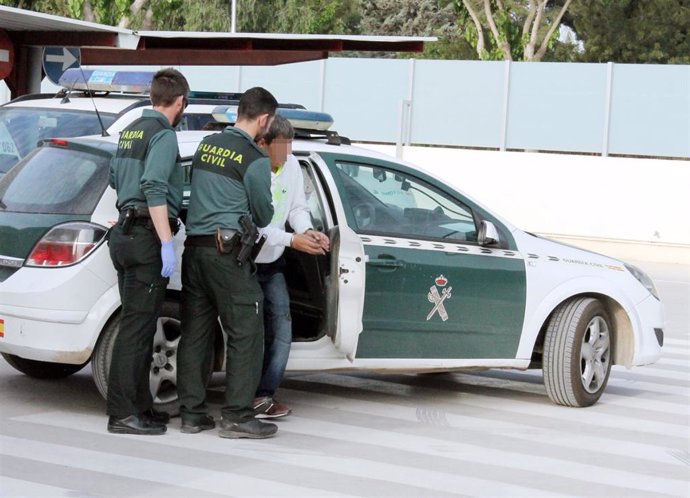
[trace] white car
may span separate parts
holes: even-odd
[[[115,135],[140,116],[144,108],[151,108],[148,91],[154,72],[85,70],[69,69],[59,81],[63,87],[57,94],[33,94],[20,97],[0,106],[0,177],[22,158],[35,148],[40,140],[57,137],[73,137],[104,134]],[[240,94],[192,91],[189,97],[189,104],[177,130],[200,130],[206,127],[213,127],[216,122],[211,113],[219,104],[239,101]],[[302,107],[288,104],[280,104],[289,107]]]
[[[361,370],[427,372],[490,368],[543,368],[546,391],[553,402],[574,407],[594,404],[604,391],[612,364],[630,367],[652,363],[661,355],[663,340],[662,307],[652,281],[642,271],[615,259],[561,244],[523,232],[467,196],[412,165],[353,146],[333,132],[302,133],[292,147],[301,164],[314,227],[331,234],[332,254],[314,257],[288,250],[286,276],[291,294],[294,337],[288,370]],[[107,185],[108,161],[117,146],[113,137],[48,141],[18,164],[0,183],[0,353],[18,370],[37,377],[59,377],[74,373],[91,360],[94,379],[101,393],[106,393],[110,354],[118,330],[120,305],[116,277],[104,239],[108,228],[116,221],[115,194]],[[180,328],[178,308],[180,277],[173,275],[155,338],[150,384],[158,409],[176,411],[176,354]],[[205,132],[179,132],[180,151],[186,166]],[[224,335],[217,325],[214,370],[223,369]],[[176,238],[178,256],[182,253],[183,230]]]

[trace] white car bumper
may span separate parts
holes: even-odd
[[[21,268],[0,284],[0,318],[3,322],[3,334],[0,338],[0,352],[12,354],[32,360],[76,364],[84,363],[89,359],[100,332],[109,318],[119,305],[119,297],[114,270],[108,256],[107,250],[101,248],[86,261],[70,267],[58,268]]]
[[[639,329],[640,333],[636,335],[636,341],[633,360],[633,365],[638,366],[647,365],[655,362],[662,356],[662,347],[657,336],[660,333],[663,339],[663,305],[651,295],[636,306],[639,319]]]

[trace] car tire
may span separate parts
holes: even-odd
[[[15,369],[28,376],[41,379],[58,379],[67,377],[81,370],[88,362],[81,364],[71,364],[47,362],[26,359],[12,354],[2,353],[3,358]]]
[[[543,363],[544,382],[548,396],[556,404],[574,407],[583,407],[590,406],[597,402],[605,389],[611,371],[613,346],[611,322],[604,306],[599,300],[589,297],[582,297],[569,300],[559,306],[553,313],[548,323],[544,342]]]
[[[150,380],[155,409],[176,416],[179,412],[179,402],[177,390],[177,350],[181,333],[179,302],[166,298],[162,308],[161,314],[158,320],[154,337],[153,360],[151,364]],[[103,397],[107,399],[108,377],[112,354],[116,338],[119,331],[121,312],[119,311],[111,319],[103,330],[99,339],[92,357],[92,372],[94,381],[99,391]]]

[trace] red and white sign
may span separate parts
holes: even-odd
[[[14,63],[14,54],[12,41],[6,31],[0,30],[0,79],[6,78],[12,71]]]

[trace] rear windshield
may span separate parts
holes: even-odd
[[[0,179],[0,210],[11,212],[54,214],[73,214],[90,215],[101,197],[108,183],[109,173],[109,156],[69,149],[50,147],[41,147],[17,164],[12,170]]]
[[[20,159],[24,157],[35,148],[39,140],[58,137],[72,137],[101,134],[101,127],[95,112],[13,107],[1,107],[0,112],[0,176],[5,173]],[[101,118],[106,129],[115,121],[116,115],[101,113]]]

